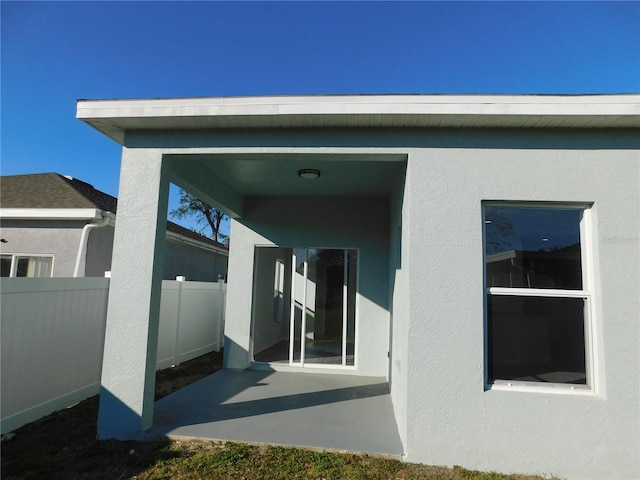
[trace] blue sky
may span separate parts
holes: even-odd
[[[121,147],[74,118],[77,99],[293,94],[371,93],[562,93],[640,93],[640,2],[156,2],[1,2],[1,174],[6,175],[55,171],[82,179],[113,195],[117,195]]]

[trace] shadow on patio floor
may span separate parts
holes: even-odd
[[[154,427],[148,432],[149,436],[189,437],[301,446],[398,455],[403,453],[386,380],[382,378],[286,372],[223,370],[157,402],[155,408]]]

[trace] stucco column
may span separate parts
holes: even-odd
[[[123,148],[118,208],[116,222],[105,340],[98,422],[98,438],[132,439],[152,425],[160,302],[169,184],[160,151]]]
[[[224,368],[243,370],[250,366],[251,362],[250,354],[252,307],[253,277],[254,265],[255,245],[259,244],[266,245],[268,241],[237,221],[231,221],[231,236],[234,240],[234,246],[230,249],[228,262],[229,280],[227,285],[224,339]]]

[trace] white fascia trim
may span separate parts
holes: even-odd
[[[174,232],[167,231],[166,236],[167,240],[188,245],[207,250],[227,256],[228,256],[228,250],[203,242],[178,234]]]
[[[48,220],[98,220],[103,218],[103,211],[99,209],[85,208],[71,208],[67,209],[61,208],[48,209],[40,208],[0,208],[0,218],[13,219]]]
[[[622,95],[448,95],[369,95],[321,96],[228,97],[129,100],[79,100],[77,104],[77,118],[87,120],[92,119],[137,118],[231,116],[326,115],[531,115],[592,115],[617,116],[640,115],[640,94]]]

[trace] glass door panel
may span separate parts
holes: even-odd
[[[354,366],[355,346],[357,259],[357,250],[305,248],[288,248],[258,247],[254,295],[253,339],[254,359],[261,362],[279,363],[284,362],[294,366],[332,365],[339,366]],[[259,284],[259,280],[269,278],[268,293],[260,293],[268,286]],[[286,324],[279,325],[277,320],[286,309]],[[272,311],[262,314],[263,304]],[[281,274],[285,264],[287,274]],[[276,253],[267,254],[268,248]]]
[[[343,322],[345,291],[345,256],[343,250],[322,249],[309,249],[309,275],[307,285],[307,299],[313,308],[308,317],[307,324],[307,333],[305,341],[305,359],[306,363],[342,364]]]

